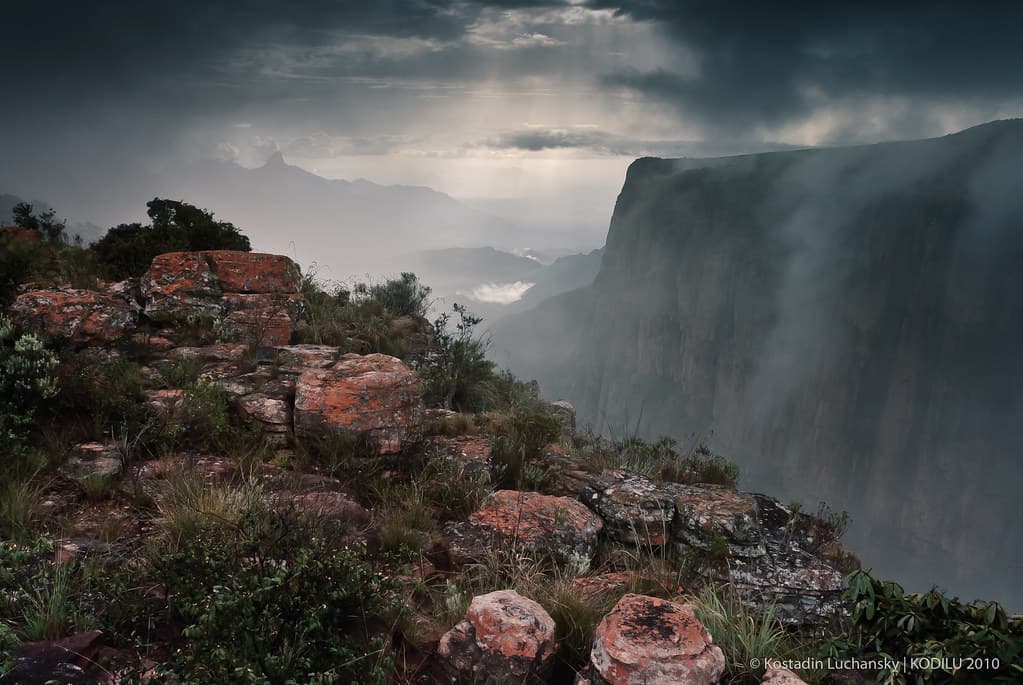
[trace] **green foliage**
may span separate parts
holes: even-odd
[[[500,426],[501,433],[493,437],[491,459],[495,472],[495,482],[499,488],[528,489],[543,490],[548,476],[547,471],[535,463],[544,447],[560,438],[561,425],[556,417],[541,412],[520,410],[508,417]]]
[[[442,313],[434,322],[434,346],[421,372],[426,386],[424,394],[427,402],[462,411],[480,411],[488,408],[487,383],[494,378],[494,363],[486,358],[489,340],[475,333],[476,327],[483,319],[473,315],[462,305],[454,304],[453,311],[457,316],[453,331],[448,328],[452,318],[449,313]]]
[[[46,347],[41,339],[32,333],[19,333],[8,318],[0,314],[0,468],[8,468],[15,465],[12,460],[23,455],[39,409],[43,404],[57,395],[59,388],[54,371],[59,364],[55,354]]]
[[[212,213],[183,202],[156,198],[146,204],[151,225],[143,225],[139,223],[123,224],[109,229],[105,235],[91,246],[108,278],[116,280],[140,276],[148,269],[154,257],[168,252],[224,249],[246,251],[252,250],[249,241],[231,222],[217,221]]]
[[[808,645],[794,635],[787,633],[780,621],[776,619],[773,607],[769,607],[762,611],[755,611],[748,608],[732,593],[706,584],[692,604],[696,615],[713,637],[714,643],[721,648],[726,658],[727,681],[733,683],[759,683],[764,673],[764,663],[767,658],[794,661],[807,654]],[[816,674],[800,673],[812,682],[817,680]],[[760,665],[751,668],[751,663]]]
[[[875,676],[881,683],[977,683],[979,675],[984,682],[1019,682],[1023,675],[1023,616],[1009,616],[1001,606],[993,602],[962,603],[935,590],[922,594],[908,594],[896,583],[875,579],[869,572],[858,570],[847,576],[846,598],[853,606],[852,627],[847,637],[832,641],[830,648],[835,657],[892,658],[900,665],[894,671],[884,670]],[[965,669],[963,659],[971,659],[982,666],[975,669]],[[902,671],[903,658],[907,660],[908,670]]]
[[[414,274],[404,272],[400,278],[373,285],[359,282],[350,287],[339,284],[326,285],[319,282],[311,271],[304,276],[302,289],[304,300],[303,322],[298,331],[298,342],[338,346],[345,352],[371,353],[378,352],[400,357],[405,355],[417,333],[424,333],[427,325],[423,316],[428,306],[429,287],[420,284]]]
[[[70,564],[53,564],[50,568],[50,573],[37,579],[38,583],[26,599],[23,611],[24,625],[23,630],[28,641],[52,640],[63,637],[71,623],[73,615],[73,608],[71,594],[73,586],[73,570]]]
[[[65,356],[58,370],[61,393],[53,408],[55,419],[65,420],[71,416],[84,418],[92,439],[100,439],[111,434],[121,435],[138,433],[145,421],[144,406],[146,383],[139,363],[118,357],[101,364],[70,354]]]
[[[227,452],[231,449],[236,433],[236,427],[232,424],[231,413],[227,395],[223,388],[213,382],[204,379],[200,379],[184,388],[183,400],[183,415],[180,422],[165,427],[164,436],[169,442],[180,447],[217,452]]]
[[[577,435],[576,448],[597,468],[615,468],[629,470],[658,480],[691,484],[704,483],[734,487],[738,481],[739,471],[737,465],[720,455],[714,453],[704,445],[699,444],[687,452],[680,451],[676,439],[663,437],[654,442],[648,442],[637,436],[607,439],[592,435]]]
[[[50,209],[35,215],[32,204],[21,202],[13,207],[14,224],[24,229],[37,230],[43,238],[52,243],[61,243],[65,241],[65,222],[56,218],[56,211]]]
[[[175,553],[154,558],[154,575],[167,589],[172,619],[181,623],[186,640],[158,670],[166,682],[207,683],[384,683],[394,666],[386,651],[389,636],[382,619],[394,619],[401,611],[394,582],[368,568],[361,548],[339,551],[328,545],[327,536],[309,530],[291,529],[281,520],[256,511],[231,529],[216,530],[191,541]]]
[[[38,485],[30,478],[13,476],[5,478],[0,483],[0,539],[24,542],[32,538],[33,526],[40,514],[41,493]]]
[[[353,293],[357,298],[362,296],[369,300],[379,302],[384,308],[395,316],[412,316],[421,318],[425,317],[429,309],[431,288],[419,282],[418,278],[414,273],[402,272],[399,278],[386,280],[383,284],[366,285],[362,283],[354,289]]]

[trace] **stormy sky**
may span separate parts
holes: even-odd
[[[58,201],[83,179],[109,178],[111,184],[208,156],[256,166],[277,150],[291,163],[324,176],[430,186],[461,198],[531,198],[538,213],[574,212],[602,235],[627,164],[638,155],[703,156],[796,146],[853,143],[938,135],[990,120],[1023,115],[1023,48],[1018,47],[1023,4],[946,2],[733,2],[725,0],[486,0],[475,2],[407,0],[279,2],[275,0],[147,2],[17,2],[5,6],[0,61],[4,92],[0,114],[0,190]]]

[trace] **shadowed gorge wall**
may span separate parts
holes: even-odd
[[[1020,440],[1023,434],[1023,121],[1003,121],[933,140],[698,160],[639,159],[631,166],[615,208],[601,269],[593,286],[554,298],[498,325],[494,356],[517,374],[539,379],[547,395],[568,398],[595,428],[688,438],[693,432],[741,464],[744,487],[800,499],[810,509],[821,499],[853,516],[847,544],[877,571],[918,590],[937,584],[957,594],[1001,600],[1018,611],[1023,605],[1018,579],[1023,572]]]

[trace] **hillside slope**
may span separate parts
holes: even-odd
[[[845,148],[791,151],[712,159],[640,159],[631,166],[615,209],[600,273],[591,287],[560,296],[501,323],[494,355],[520,375],[539,378],[548,395],[568,397],[577,407],[582,423],[686,438],[694,432],[734,457],[744,469],[744,482],[813,505],[819,497],[852,513],[849,540],[868,564],[921,590],[935,583],[967,596],[989,595],[1023,607],[1018,581],[1023,555],[1018,544],[1023,515],[1019,502],[1023,369],[1023,192],[1023,121],[999,121],[938,139]]]

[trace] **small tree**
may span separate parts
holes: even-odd
[[[56,395],[59,389],[54,371],[58,365],[58,358],[32,333],[19,334],[12,322],[6,316],[0,315],[0,452],[6,452],[5,457],[16,456],[24,450],[31,430],[35,423],[36,411],[43,403]]]
[[[14,222],[18,227],[39,231],[47,241],[54,243],[60,243],[65,242],[65,222],[56,218],[56,211],[51,209],[44,211],[37,215],[33,211],[33,204],[22,202],[14,206],[13,210]]]
[[[216,220],[212,213],[184,202],[155,198],[147,204],[150,226],[138,223],[122,224],[112,228],[90,248],[102,261],[107,277],[116,280],[143,275],[156,255],[176,251],[214,250],[218,249],[251,251],[250,240],[231,223]]]
[[[429,357],[424,372],[427,384],[427,395],[447,409],[472,410],[481,409],[487,400],[483,394],[494,374],[494,363],[485,357],[490,343],[488,338],[476,335],[475,327],[482,322],[482,318],[471,314],[464,305],[454,304],[453,311],[458,318],[453,332],[449,328],[451,313],[444,312],[435,321],[435,347]]]

